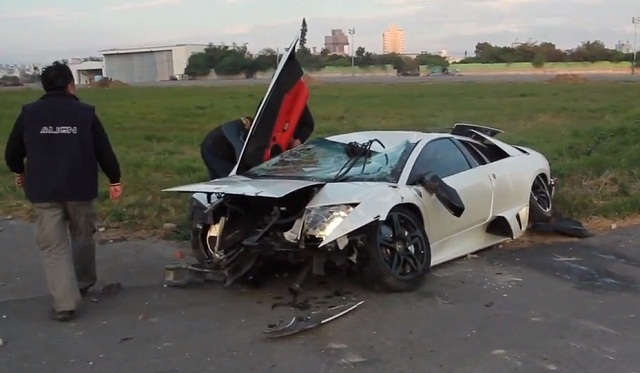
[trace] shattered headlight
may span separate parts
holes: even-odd
[[[324,239],[333,232],[336,227],[341,224],[344,219],[353,211],[354,207],[349,205],[333,205],[331,206],[322,206],[308,209],[305,214],[303,219],[306,233],[315,237]]]

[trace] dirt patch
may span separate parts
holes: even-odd
[[[640,225],[640,215],[636,215],[622,219],[613,219],[598,217],[594,216],[587,219],[584,223],[585,226],[592,231],[598,233],[602,233],[618,228],[623,228],[633,226]]]
[[[318,79],[317,79],[310,75],[306,74],[304,74],[303,77],[303,79],[307,84],[312,85],[320,84],[324,84],[324,82]]]
[[[585,83],[589,81],[589,79],[577,74],[557,74],[556,76],[548,80],[548,82],[553,83]]]
[[[89,85],[90,88],[113,88],[126,87],[129,85],[119,80],[106,79],[102,79],[102,80],[91,82]]]
[[[601,234],[609,232],[616,229],[640,225],[640,215],[621,219],[612,219],[594,216],[586,219],[582,221],[583,225],[590,231],[597,234]],[[499,247],[512,248],[524,247],[534,244],[552,244],[558,242],[568,242],[581,240],[581,238],[570,237],[555,233],[541,233],[529,231],[522,237],[513,241],[508,241]]]

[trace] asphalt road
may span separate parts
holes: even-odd
[[[414,83],[452,83],[475,82],[481,83],[496,82],[543,82],[555,76],[555,74],[465,74],[457,76],[406,77],[390,76],[373,76],[375,75],[361,76],[325,77],[314,77],[315,80],[326,83],[333,84],[391,84]],[[143,83],[133,84],[141,86],[218,86],[241,85],[267,85],[270,79],[240,79],[238,80],[203,80],[181,81],[170,81]],[[612,74],[580,74],[592,81],[629,82],[640,82],[640,75]]]
[[[236,286],[226,289],[215,283],[181,289],[162,287],[163,265],[174,262],[174,251],[180,244],[165,242],[126,242],[109,244],[99,247],[100,281],[97,288],[114,281],[122,282],[121,292],[93,303],[90,296],[82,305],[79,318],[70,324],[52,322],[45,317],[50,303],[44,283],[40,254],[35,246],[30,225],[14,220],[0,221],[0,246],[3,256],[0,267],[0,372],[423,372],[640,372],[640,297],[640,233],[637,227],[615,230],[610,234],[577,241],[520,248],[498,248],[479,252],[477,257],[465,258],[437,267],[419,292],[403,294],[374,294],[338,276],[322,282],[313,277],[306,285],[306,295],[318,297],[314,302],[341,302],[333,291],[350,292],[365,303],[358,309],[316,329],[281,339],[267,339],[261,332],[267,325],[293,313],[289,308],[271,309],[271,304],[286,294],[286,283],[277,278],[260,289]]]
[[[317,81],[330,84],[392,84],[415,83],[466,83],[475,82],[479,83],[530,82],[542,82],[552,78],[556,74],[464,74],[457,76],[405,77],[391,76],[375,76],[371,75],[365,76],[321,77],[315,77]],[[258,79],[232,79],[177,81],[169,81],[138,83],[130,84],[136,86],[156,86],[160,87],[187,86],[223,86],[246,85],[268,85],[270,80],[265,78]],[[640,75],[614,74],[579,74],[592,81],[607,82],[640,82]],[[0,90],[12,90],[28,88],[40,89],[39,85],[29,85],[24,87],[0,87]]]

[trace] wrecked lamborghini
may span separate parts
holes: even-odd
[[[251,276],[256,269],[283,260],[300,266],[301,272],[291,289],[297,289],[308,273],[323,274],[328,263],[353,270],[377,290],[408,291],[418,287],[431,267],[523,235],[533,222],[551,220],[554,185],[547,158],[532,149],[510,145],[495,138],[502,131],[478,125],[458,123],[451,130],[436,132],[397,131],[363,131],[315,139],[295,148],[284,151],[302,111],[306,109],[308,94],[301,69],[295,58],[296,38],[279,65],[246,138],[232,130],[226,132],[235,145],[238,162],[229,177],[166,189],[172,192],[191,193],[192,250],[198,262],[192,269],[209,274],[230,284],[241,277]]]
[[[192,247],[201,267],[223,273],[228,284],[250,271],[260,261],[281,259],[301,264],[304,273],[323,274],[326,262],[357,269],[375,288],[393,291],[414,290],[433,266],[521,236],[532,220],[541,221],[551,218],[553,185],[548,162],[542,155],[530,149],[509,145],[494,138],[497,131],[474,125],[457,124],[450,133],[382,131],[358,132],[317,139],[283,153],[243,173],[207,182],[172,188],[167,191],[193,193],[193,234]]]

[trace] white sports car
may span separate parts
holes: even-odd
[[[225,273],[229,282],[247,272],[261,259],[280,257],[308,263],[315,273],[322,273],[327,260],[340,264],[350,264],[360,268],[370,283],[391,291],[411,290],[418,286],[430,267],[521,236],[531,221],[550,220],[554,187],[547,158],[528,148],[509,145],[492,137],[497,131],[484,127],[456,123],[451,133],[382,131],[357,132],[317,139],[285,152],[245,172],[216,180],[168,189],[172,191],[194,193],[194,230],[192,247],[200,264]]]
[[[418,287],[431,267],[523,235],[532,221],[541,222],[551,219],[554,185],[547,158],[532,149],[507,144],[494,138],[501,131],[472,124],[456,124],[449,132],[370,131],[349,133],[312,140],[244,170],[237,167],[250,156],[249,147],[263,155],[267,147],[257,134],[273,133],[274,120],[268,120],[268,104],[283,111],[283,97],[273,93],[291,92],[284,80],[278,80],[279,74],[291,74],[296,62],[291,53],[283,59],[247,137],[242,144],[238,164],[230,176],[211,181],[165,189],[172,192],[193,193],[191,210],[192,246],[200,271],[218,273],[228,284],[243,276],[248,276],[262,264],[281,259],[302,265],[301,278],[310,272],[323,275],[327,262],[355,269],[376,289],[391,291],[408,291]],[[299,72],[289,83],[301,77]]]

